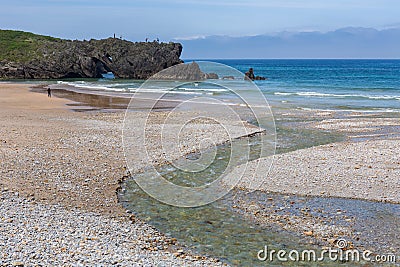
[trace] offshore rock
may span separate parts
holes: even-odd
[[[251,67],[248,72],[245,73],[245,79],[247,78],[251,80],[266,80],[266,78],[261,76],[255,76],[254,71],[253,67],[252,69]]]
[[[207,79],[219,79],[219,76],[215,73],[207,73],[206,76]]]

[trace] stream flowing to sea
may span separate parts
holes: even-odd
[[[347,216],[357,218],[357,223],[353,227],[359,231],[365,246],[385,251],[385,246],[373,240],[379,239],[389,241],[397,235],[400,219],[400,209],[398,205],[355,200],[332,198],[286,196],[256,192],[247,192],[235,190],[221,200],[206,206],[195,208],[178,208],[162,204],[146,195],[132,180],[127,180],[120,199],[127,208],[168,235],[174,237],[193,251],[220,258],[222,261],[239,266],[267,266],[266,262],[260,262],[257,258],[257,252],[267,245],[272,249],[299,249],[319,248],[309,243],[296,233],[291,233],[273,225],[269,226],[261,226],[247,219],[233,208],[236,199],[244,199],[269,206],[267,198],[274,198],[276,206],[283,205],[288,198],[293,203],[300,203],[290,212],[294,214],[305,208],[314,212],[319,209],[326,209],[328,216],[333,218],[331,224],[347,225],[345,221],[335,218],[337,210],[345,210]],[[353,111],[371,113],[380,112],[397,114],[400,109],[400,61],[349,60],[220,60],[219,62],[236,68],[243,72],[253,67],[257,75],[265,76],[269,80],[256,82],[273,108],[286,110],[306,109],[324,111]],[[277,146],[277,153],[283,153],[295,150],[344,140],[344,136],[333,132],[312,130],[294,126],[295,118],[281,117],[276,115],[278,141]],[[166,165],[158,170],[175,183],[193,184],[192,176],[172,170]],[[219,162],[210,169],[210,176],[225,166],[230,154],[229,145],[218,146],[217,158]],[[229,93],[222,91],[209,91],[205,88],[183,88],[181,91],[194,94],[212,94],[224,98]],[[249,143],[253,152],[250,157],[257,158],[258,137],[250,137]],[[324,262],[324,265],[336,266],[337,263]],[[284,264],[298,266],[298,262]],[[275,261],[276,266],[283,264]],[[245,142],[239,139],[235,142]]]
[[[347,199],[315,197],[286,196],[278,194],[235,190],[215,203],[196,208],[179,208],[163,204],[151,198],[140,189],[132,179],[127,179],[118,198],[128,210],[169,236],[177,238],[179,242],[196,253],[216,257],[227,263],[240,266],[302,265],[297,262],[276,262],[272,263],[260,262],[257,258],[257,252],[267,245],[272,249],[300,250],[308,248],[321,249],[316,244],[312,244],[300,234],[283,230],[275,225],[260,225],[246,218],[245,214],[237,211],[233,208],[237,199],[243,199],[248,202],[260,203],[266,206],[270,205],[268,199],[273,198],[276,207],[285,207],[288,201],[296,204],[289,213],[296,215],[301,209],[308,209],[312,213],[324,208],[332,224],[347,226],[345,221],[338,219],[336,215],[338,210],[345,211],[348,217],[356,218],[356,224],[352,226],[359,234],[361,243],[366,247],[382,252],[388,252],[388,243],[397,248],[399,247],[400,210],[399,205]],[[256,81],[257,85],[268,100],[274,113],[277,126],[277,153],[284,153],[295,150],[344,140],[345,136],[336,132],[312,130],[297,126],[296,122],[305,121],[305,117],[283,116],[285,112],[307,111],[326,112],[356,112],[370,116],[376,114],[397,118],[400,111],[400,60],[211,60],[231,66],[243,72],[253,67],[256,75],[267,77],[266,81]],[[129,96],[141,86],[142,81],[113,79],[106,78],[98,80],[58,80],[58,84],[86,90],[105,93],[117,96]],[[177,88],[173,93],[178,97],[214,96],[223,100],[230,99],[230,91],[216,90],[196,85]],[[158,170],[175,183],[192,184],[198,183],[191,176],[164,165]],[[209,179],[213,180],[211,176],[225,166],[230,154],[230,144],[218,146],[216,158],[219,160],[210,169]],[[233,142],[249,142],[252,152],[251,157],[256,158],[259,144],[259,137],[248,137],[251,139],[239,139]],[[324,265],[337,266],[338,263],[324,262]],[[150,92],[160,88],[145,88]],[[227,79],[225,83],[228,88],[231,81]],[[313,264],[304,263],[307,267]],[[321,266],[321,262],[314,265]],[[353,266],[354,262],[347,265]]]

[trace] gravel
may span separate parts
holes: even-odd
[[[124,112],[106,113],[101,112],[87,113],[73,112],[65,106],[69,101],[57,98],[48,99],[46,95],[28,92],[28,85],[0,84],[0,116],[2,120],[0,127],[0,190],[2,197],[0,204],[0,265],[23,266],[55,266],[107,266],[111,265],[130,266],[221,266],[220,262],[187,252],[171,238],[167,238],[147,224],[127,213],[118,201],[117,194],[121,182],[128,174],[121,139],[121,132],[124,116]],[[226,135],[217,133],[214,123],[200,123],[187,129],[193,133],[192,138],[183,138],[176,149],[169,155],[169,159],[178,158],[194,149],[204,137],[212,138],[211,143],[221,143],[226,140]],[[158,112],[153,115],[149,135],[156,136],[164,125],[165,112]],[[164,159],[160,143],[150,137],[148,143],[150,147],[153,163],[161,163]],[[149,160],[133,154],[133,171],[141,170],[149,164]],[[172,124],[190,119],[198,114],[183,112],[177,114]],[[260,129],[247,125],[250,129],[243,132],[243,127],[234,128],[235,136],[252,133]],[[133,122],[145,119],[147,114],[136,112],[132,118]],[[142,145],[140,139],[132,139],[132,150]],[[176,136],[170,136],[171,140],[165,142],[175,144]],[[183,137],[192,135],[188,133]]]
[[[395,203],[400,203],[400,161],[398,155],[400,144],[399,140],[373,140],[364,142],[350,143],[346,142],[326,145],[300,150],[276,156],[270,172],[266,169],[271,162],[271,158],[262,158],[251,162],[246,166],[240,166],[231,174],[240,173],[247,167],[243,180],[239,186],[256,190],[289,194],[312,196],[339,197],[379,201]],[[262,180],[261,186],[256,188],[252,187],[255,179]]]
[[[172,241],[139,220],[134,223],[91,212],[86,212],[79,209],[73,209],[67,210],[59,205],[46,205],[38,203],[19,197],[13,192],[3,192],[1,194],[0,211],[0,266],[134,266],[222,266],[215,260],[202,258],[188,255],[182,251],[178,252],[169,252],[167,243]]]

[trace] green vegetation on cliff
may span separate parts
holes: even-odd
[[[47,36],[39,35],[27,32],[20,31],[6,30],[0,30],[0,61],[27,62],[42,57],[42,54],[38,53],[41,47],[46,43],[56,42],[60,42],[63,40],[56,38]]]

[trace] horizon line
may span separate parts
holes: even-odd
[[[206,60],[204,61],[211,60],[400,60],[400,56],[399,58],[182,58],[183,61],[188,60],[197,61]]]

